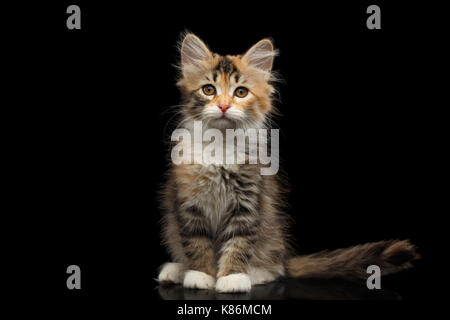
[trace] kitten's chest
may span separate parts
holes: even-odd
[[[259,167],[252,165],[201,165],[194,164],[190,165],[174,166],[174,172],[178,187],[178,198],[186,207],[195,206],[199,208],[208,219],[213,232],[216,232],[229,214],[242,202],[248,200],[246,197],[250,194],[257,193],[262,178],[259,174]],[[253,204],[247,202],[247,206]]]
[[[185,186],[189,189],[188,194],[189,194],[188,201],[200,208],[205,215],[209,220],[213,231],[217,230],[221,222],[229,211],[237,202],[237,196],[235,186],[237,177],[239,176],[239,170],[238,166],[221,166],[211,165],[207,166],[199,165],[193,165],[189,167],[189,181]]]
[[[196,176],[193,182],[194,183],[195,195],[201,203],[206,204],[213,210],[217,207],[217,209],[223,208],[230,204],[234,199],[233,177],[236,173],[237,170],[231,167],[218,166],[214,165],[204,166],[202,165],[195,168]]]

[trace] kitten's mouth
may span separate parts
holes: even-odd
[[[229,128],[234,127],[235,124],[233,120],[223,114],[223,115],[212,120],[212,123],[215,127],[220,128]]]
[[[224,112],[219,116],[215,117],[214,121],[215,120],[221,120],[234,121]]]

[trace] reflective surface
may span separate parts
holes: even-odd
[[[303,279],[287,279],[263,285],[254,286],[250,293],[223,294],[217,293],[213,290],[202,290],[186,289],[179,285],[170,285],[158,286],[159,297],[164,300],[285,300],[289,299],[310,300],[398,300],[402,298],[397,292],[384,288],[377,290],[369,290],[366,286],[365,282],[356,282],[341,280]]]

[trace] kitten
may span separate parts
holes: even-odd
[[[269,282],[284,276],[297,277],[322,277],[367,278],[366,267],[372,264],[379,265],[384,275],[410,267],[411,261],[419,257],[413,245],[405,240],[380,241],[332,251],[323,251],[312,255],[294,256],[287,233],[288,219],[284,213],[284,191],[278,175],[260,175],[261,164],[209,164],[195,163],[174,165],[169,169],[167,182],[161,194],[161,205],[163,212],[163,239],[174,262],[163,265],[158,278],[159,282],[181,283],[187,288],[214,289],[219,292],[248,292],[252,286]],[[181,44],[181,71],[178,83],[182,96],[181,114],[183,118],[180,126],[192,131],[193,121],[201,121],[205,127],[221,130],[243,128],[267,128],[270,115],[275,111],[272,102],[274,92],[272,65],[277,52],[270,40],[264,39],[255,44],[244,55],[222,56],[214,53],[195,35],[187,34]]]

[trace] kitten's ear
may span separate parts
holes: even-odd
[[[267,39],[263,39],[251,47],[244,55],[243,59],[249,65],[267,72],[270,72],[272,68],[274,58],[277,54],[277,52],[274,48],[271,40]]]
[[[181,50],[181,62],[182,68],[189,65],[196,66],[200,65],[202,61],[209,59],[212,55],[210,51],[203,41],[192,33],[188,33],[184,38],[182,42],[180,52]]]

